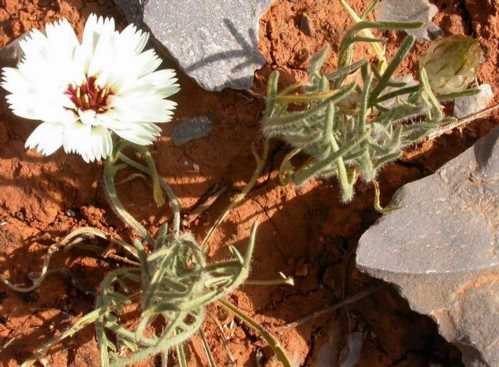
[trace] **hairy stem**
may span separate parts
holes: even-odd
[[[229,302],[223,299],[219,300],[219,304],[224,308],[229,311],[233,313],[239,318],[247,325],[259,333],[262,337],[274,351],[278,359],[283,365],[285,367],[292,367],[291,363],[286,354],[285,349],[281,345],[279,341],[262,326],[257,322],[247,315],[242,312],[235,306]]]
[[[385,55],[385,51],[383,47],[377,43],[370,43],[370,47],[371,46],[379,62],[379,68],[380,72],[384,71],[387,65],[387,61]],[[358,23],[364,20],[356,14],[354,9],[350,6],[346,0],[340,0],[340,3],[351,18],[354,23]],[[362,36],[370,38],[374,38],[373,33],[369,29],[365,29],[360,32]]]
[[[173,190],[167,182],[163,178],[158,176],[159,184],[166,194],[169,200],[169,207],[171,208],[173,215],[173,230],[176,236],[180,233],[180,229],[181,217],[180,215],[181,207],[177,197]],[[118,158],[128,165],[152,177],[152,173],[147,167],[132,159],[127,156],[123,153],[119,151]],[[150,153],[144,156],[149,166],[155,163]]]
[[[104,165],[104,190],[110,206],[113,211],[124,223],[128,225],[139,234],[140,237],[147,240],[148,242],[153,243],[153,241],[145,227],[140,223],[127,211],[119,198],[116,190],[115,179],[117,172],[125,167],[124,165],[116,165],[114,160],[108,159]]]
[[[50,246],[45,257],[39,277],[35,278],[31,286],[25,286],[17,285],[12,283],[4,277],[0,275],[0,280],[8,287],[16,292],[25,293],[30,292],[39,287],[47,275],[50,262],[52,256],[63,248],[75,244],[75,241],[81,240],[84,237],[98,237],[103,239],[107,239],[107,235],[103,232],[97,229],[90,227],[83,227],[72,232],[65,237],[60,241],[55,243]]]
[[[428,139],[431,140],[435,139],[441,136],[452,132],[454,129],[461,128],[474,121],[478,119],[488,117],[493,113],[499,110],[499,104],[495,105],[470,115],[453,123],[448,124],[437,129],[428,135]]]
[[[236,197],[232,199],[230,203],[208,231],[205,237],[201,243],[202,247],[206,245],[214,232],[218,227],[224,220],[230,211],[232,210],[242,203],[242,202],[254,187],[264,168],[267,162],[270,147],[270,143],[268,140],[264,140],[264,146],[262,156],[260,157],[253,147],[253,154],[255,158],[256,162],[256,168],[251,178],[243,189]]]
[[[95,322],[106,310],[102,308],[98,308],[93,311],[87,314],[81,318],[70,328],[56,337],[51,339],[40,347],[35,353],[34,356],[25,361],[20,367],[31,367],[41,358],[56,344],[67,338],[72,336],[81,330]]]

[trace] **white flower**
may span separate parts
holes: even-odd
[[[149,145],[160,135],[161,129],[155,124],[171,121],[176,102],[166,99],[180,90],[174,71],[169,69],[158,70],[161,60],[152,49],[143,52],[150,34],[139,30],[131,24],[121,32],[116,31],[114,20],[90,15],[86,23],[81,44],[68,21],[63,20],[46,26],[45,34],[35,29],[19,44],[25,54],[17,68],[3,68],[2,85],[9,93],[6,98],[10,107],[15,114],[24,118],[43,121],[26,140],[26,148],[35,148],[45,155],[50,155],[62,146],[67,153],[77,153],[87,162],[104,159],[111,154],[113,145],[112,132],[124,139],[139,145]]]

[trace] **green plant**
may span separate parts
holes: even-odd
[[[344,0],[341,1],[357,23],[352,26],[339,45],[338,68],[334,73],[323,73],[322,68],[330,52],[329,44],[311,58],[307,82],[294,84],[282,90],[278,88],[279,72],[273,72],[268,81],[265,116],[262,126],[264,136],[268,139],[277,138],[286,142],[294,148],[283,160],[280,169],[280,177],[283,185],[290,180],[298,186],[313,177],[329,178],[336,177],[340,186],[343,202],[350,202],[354,196],[354,187],[359,179],[374,184],[376,196],[375,206],[380,211],[378,186],[376,178],[383,166],[399,158],[404,149],[421,141],[437,129],[455,122],[454,118],[445,116],[441,102],[451,100],[456,97],[478,93],[477,89],[465,89],[470,84],[461,82],[461,89],[455,88],[446,94],[436,94],[424,63],[420,65],[418,82],[411,79],[403,79],[395,77],[396,70],[413,47],[415,40],[413,36],[407,36],[389,64],[381,47],[385,40],[373,36],[371,30],[400,30],[421,27],[420,23],[377,22],[365,20],[370,11],[374,9],[377,1],[373,2],[362,17],[358,17]],[[378,58],[377,63],[365,60],[353,61],[354,46],[361,41],[372,44]],[[460,43],[453,39],[453,48],[460,44],[459,59],[475,60],[481,54],[475,42],[462,38]],[[455,76],[454,69],[448,67],[447,75],[435,75],[438,70],[430,61],[434,56],[430,54],[425,58],[427,66],[431,66],[431,76],[441,84]],[[308,162],[297,168],[292,167],[291,159],[302,151],[309,156]],[[467,69],[466,78],[474,71],[475,62],[462,63],[462,68]]]
[[[168,99],[180,89],[173,69],[159,69],[162,61],[153,50],[144,51],[149,35],[130,24],[121,32],[116,31],[114,19],[91,15],[87,19],[81,43],[69,22],[65,20],[46,25],[44,33],[34,29],[20,44],[25,55],[16,68],[3,68],[1,85],[10,93],[5,97],[15,115],[41,122],[27,140],[26,147],[35,148],[44,155],[50,155],[63,146],[65,153],[77,153],[87,162],[104,161],[104,188],[110,207],[123,223],[133,229],[137,237],[129,243],[119,238],[112,238],[102,231],[88,227],[78,229],[50,247],[44,260],[41,273],[30,286],[14,284],[0,274],[3,284],[18,292],[31,292],[40,285],[48,273],[51,258],[58,251],[84,245],[88,239],[97,237],[114,243],[126,255],[118,257],[128,265],[109,272],[100,285],[94,310],[81,318],[69,329],[39,348],[33,357],[22,365],[29,366],[41,361],[54,345],[90,324],[95,324],[102,366],[121,366],[131,364],[160,353],[166,366],[169,354],[175,354],[180,367],[187,365],[185,344],[194,334],[200,334],[211,366],[215,364],[201,327],[205,320],[208,305],[215,303],[233,313],[263,336],[285,366],[291,366],[279,342],[253,320],[222,298],[247,281],[255,242],[256,224],[252,230],[248,247],[244,255],[231,246],[232,259],[209,264],[203,245],[232,208],[241,203],[254,185],[263,168],[268,149],[267,143],[261,158],[255,153],[257,167],[252,179],[212,227],[200,246],[191,233],[181,231],[180,205],[173,191],[158,174],[154,160],[147,146],[152,144],[161,133],[161,128],[156,124],[170,122],[176,103]],[[170,230],[165,223],[155,237],[127,211],[119,198],[115,181],[116,175],[128,166],[151,178],[153,200],[159,208],[165,205],[168,199],[172,214]],[[136,326],[128,328],[122,319],[131,307],[136,307]],[[291,279],[284,277],[280,280],[252,282],[256,285],[279,283],[291,284]],[[124,151],[132,151],[135,155],[132,160]]]
[[[82,246],[88,238],[96,237],[113,241],[127,255],[130,266],[120,267],[109,272],[100,284],[95,309],[81,318],[69,329],[40,347],[31,358],[23,363],[23,367],[31,366],[38,360],[46,365],[45,357],[52,347],[91,324],[95,325],[102,366],[128,366],[160,353],[165,366],[170,354],[174,354],[179,366],[187,366],[187,353],[184,345],[196,334],[201,335],[210,365],[215,366],[214,361],[202,329],[207,313],[207,306],[215,303],[233,313],[262,336],[275,351],[277,358],[287,367],[291,366],[284,350],[276,339],[257,323],[223,298],[248,280],[255,242],[257,225],[253,225],[247,249],[243,254],[231,245],[232,258],[209,264],[204,250],[189,232],[182,233],[180,229],[180,206],[173,192],[166,182],[158,176],[152,156],[146,148],[119,141],[104,167],[104,186],[108,201],[115,214],[138,234],[139,238],[130,243],[120,239],[113,239],[101,231],[89,227],[78,229],[50,247],[39,278],[35,279],[32,286],[24,287],[12,284],[8,280],[1,278],[10,288],[20,292],[29,292],[38,287],[47,274],[51,256],[59,250],[77,245]],[[162,201],[163,192],[168,197],[173,216],[171,232],[165,223],[154,237],[125,208],[118,196],[115,183],[115,175],[126,167],[132,167],[151,177],[153,184],[154,196],[156,202]],[[122,319],[132,306],[138,307],[135,326],[129,327]],[[292,279],[284,277],[280,280],[254,282],[255,285],[283,283],[292,285]],[[138,157],[144,159],[145,165],[125,155],[124,150],[134,148]]]

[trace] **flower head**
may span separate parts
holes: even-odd
[[[178,92],[179,88],[174,71],[170,69],[157,70],[162,61],[153,50],[143,51],[150,35],[129,24],[121,33],[116,30],[114,20],[90,15],[86,23],[81,43],[68,21],[63,20],[47,25],[44,33],[34,29],[20,44],[24,57],[16,68],[4,68],[2,74],[2,85],[9,93],[6,98],[10,107],[15,114],[24,118],[42,121],[26,141],[26,148],[35,148],[45,155],[50,155],[61,147],[68,153],[77,153],[87,162],[103,159],[111,154],[113,145],[112,132],[126,140],[139,145],[149,145],[160,135],[161,129],[156,123],[163,123],[171,120],[176,103],[166,98]]]
[[[479,42],[471,37],[459,35],[454,35],[434,41],[432,45],[425,55],[421,58],[421,66],[426,69],[432,89],[436,94],[448,94],[458,92],[465,90],[474,79],[478,68],[481,61],[482,53]]]

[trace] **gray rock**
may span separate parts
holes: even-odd
[[[143,17],[144,5],[147,0],[115,0],[115,2],[121,9],[129,22],[134,23],[141,26],[143,25]]]
[[[460,119],[464,118],[480,111],[486,108],[493,99],[494,95],[492,88],[489,84],[483,84],[479,86],[479,93],[475,95],[469,96],[465,96],[456,98],[454,102],[454,116]]]
[[[3,66],[8,66],[13,67],[21,60],[23,53],[22,49],[20,47],[19,43],[26,35],[22,35],[14,40],[4,47],[0,48],[0,66],[5,67]]]
[[[433,17],[438,13],[438,7],[426,0],[382,0],[376,10],[376,20],[381,21],[409,22],[418,21],[424,23],[421,28],[413,30],[406,30],[407,33],[413,35],[420,40],[429,40],[440,35],[442,32],[432,21]]]
[[[355,367],[359,362],[365,337],[362,332],[357,331],[349,334],[347,338],[347,344],[341,352],[340,356],[342,361],[340,367]]]
[[[188,0],[176,1],[154,0],[114,0],[122,9],[129,20],[146,26],[185,72],[192,77],[204,88],[211,91],[219,91],[225,88],[247,89],[251,87],[255,70],[264,66],[264,60],[258,50],[259,18],[270,6],[272,0]]]
[[[190,141],[201,138],[207,136],[211,132],[212,128],[212,121],[206,116],[198,116],[193,118],[182,120],[176,122],[172,130],[171,135],[173,143],[178,146],[182,145]]]
[[[499,367],[499,127],[486,137],[478,141],[475,145],[430,176],[405,186],[397,192],[392,205],[399,208],[383,217],[361,237],[357,253],[357,264],[360,269],[396,285],[415,311],[432,316],[438,322],[440,333],[448,340],[456,344],[462,351],[466,366]]]
[[[344,335],[342,334],[343,328],[339,319],[332,319],[326,326],[328,331],[321,339],[317,339],[312,355],[310,356],[311,360],[311,365],[318,367],[342,367],[339,362],[342,352],[341,348],[344,344]]]

